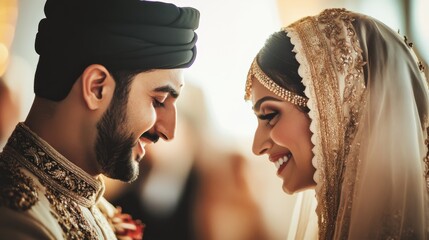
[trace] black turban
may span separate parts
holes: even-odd
[[[197,36],[194,31],[198,27],[199,19],[199,13],[197,9],[186,7],[178,7],[172,4],[137,0],[47,0],[45,7],[45,18],[40,21],[35,44],[36,51],[40,56],[35,77],[35,95],[57,101],[64,99],[68,94],[75,81],[89,64],[103,64],[109,71],[122,70],[140,70],[186,68],[192,64],[196,56],[196,44]]]

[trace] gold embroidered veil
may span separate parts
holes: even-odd
[[[308,98],[307,106],[310,110],[311,126],[314,157],[313,164],[316,169],[314,177],[317,184],[316,191],[319,239],[428,239],[429,209],[428,203],[426,146],[429,106],[428,86],[420,64],[414,54],[409,43],[397,33],[373,18],[341,9],[329,9],[316,16],[303,18],[284,29],[291,39],[297,60],[300,64],[299,73],[306,88],[305,93]],[[301,213],[300,220],[309,218]]]

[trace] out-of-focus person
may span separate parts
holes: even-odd
[[[21,107],[20,97],[20,93],[11,80],[6,78],[6,72],[8,68],[10,60],[10,51],[14,36],[16,24],[18,8],[17,0],[2,0],[0,3],[0,151],[5,144],[7,139],[12,132],[16,124],[19,120]]]
[[[16,123],[19,121],[21,105],[20,97],[19,99],[20,94],[18,93],[12,88],[8,85],[4,79],[0,77],[0,151],[6,143],[7,138],[9,137],[15,127]]]

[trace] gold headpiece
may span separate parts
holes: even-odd
[[[297,94],[287,90],[281,87],[265,74],[260,68],[255,58],[253,61],[247,77],[245,92],[245,101],[249,100],[251,96],[252,81],[254,76],[263,86],[273,93],[289,102],[298,106],[305,107],[308,99]]]

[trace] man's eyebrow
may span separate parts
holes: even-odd
[[[156,90],[153,91],[158,92],[166,92],[170,94],[173,98],[178,98],[179,94],[174,88],[169,85],[165,85],[167,86],[162,86],[154,89]]]
[[[256,112],[258,112],[260,107],[263,102],[271,100],[274,101],[284,101],[282,100],[271,96],[268,96],[264,97],[258,100],[253,107],[253,110]]]

